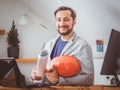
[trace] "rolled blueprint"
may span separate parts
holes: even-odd
[[[43,77],[44,73],[44,72],[46,68],[48,57],[48,51],[46,50],[41,50],[40,54],[38,56],[37,64],[36,69],[37,75]]]

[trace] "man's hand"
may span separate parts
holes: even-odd
[[[32,79],[37,80],[41,80],[42,78],[42,77],[37,75],[36,73],[36,69],[34,68],[32,71],[31,75]]]
[[[59,77],[57,72],[55,68],[56,67],[52,67],[50,70],[46,70],[45,73],[46,76],[49,81],[53,84],[57,83],[58,81],[59,83]]]

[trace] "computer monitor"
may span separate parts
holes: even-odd
[[[119,79],[117,75],[120,75],[120,32],[114,29],[112,29],[108,44],[106,52],[104,59],[103,64],[101,71],[101,75],[114,75],[117,81],[117,85],[120,85],[120,83]]]

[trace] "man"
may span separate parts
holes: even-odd
[[[56,71],[54,67],[52,67],[52,71],[46,71],[45,73],[45,77],[51,84],[56,85],[56,84],[61,85],[92,85],[94,82],[94,74],[93,57],[91,48],[87,42],[79,36],[77,36],[75,32],[74,33],[73,28],[76,23],[76,15],[74,11],[74,10],[69,7],[61,6],[63,7],[59,7],[54,13],[56,21],[56,28],[58,31],[60,35],[60,36],[50,41],[45,45],[44,49],[48,50],[49,53],[48,62],[47,64],[49,65],[49,64],[54,57],[62,55],[67,55],[74,56],[79,61],[81,65],[81,69],[79,73],[75,76],[70,77],[66,78],[59,76]],[[32,74],[32,78],[37,80],[42,79],[41,77],[36,75],[36,71],[37,70],[33,69]]]

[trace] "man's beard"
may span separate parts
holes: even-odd
[[[72,28],[69,29],[65,32],[60,32],[58,29],[59,34],[62,35],[67,35],[71,33],[73,29],[73,25]]]

